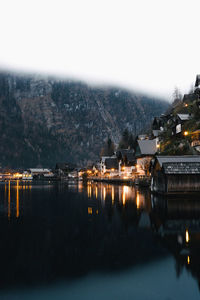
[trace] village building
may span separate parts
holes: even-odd
[[[172,135],[174,135],[181,134],[182,132],[182,128],[185,122],[190,120],[192,117],[192,115],[190,114],[177,114],[176,117],[175,124],[172,128]]]
[[[76,167],[76,165],[72,163],[64,162],[60,162],[62,163],[56,163],[55,172],[60,176],[64,176],[68,175],[68,173],[75,171]]]
[[[200,156],[196,155],[191,156],[157,156],[154,162],[151,173],[152,177],[151,187],[151,191],[154,192],[166,194],[183,193],[200,192]]]
[[[41,168],[31,168],[27,170],[29,174],[32,174],[30,175],[34,178],[35,177],[40,177],[42,176],[47,178],[48,177],[52,177],[54,176],[53,172],[49,169]]]
[[[119,162],[119,176],[126,178],[131,177],[135,171],[136,167],[134,166],[136,165],[135,152],[133,149],[119,149],[116,153],[117,158]]]
[[[117,158],[114,154],[113,156],[105,156],[101,157],[101,175],[104,176],[108,176],[112,177],[120,175],[119,174],[119,163]]]
[[[142,176],[150,175],[149,174],[149,170],[150,162],[158,150],[159,152],[159,144],[158,139],[155,139],[151,140],[138,140],[137,143],[135,155],[136,159],[136,171],[137,175]]]
[[[191,138],[192,140],[191,145],[196,151],[200,152],[200,129],[197,130],[191,133]]]

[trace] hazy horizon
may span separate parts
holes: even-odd
[[[90,82],[83,78],[73,77],[68,76],[63,74],[64,75],[54,73],[50,73],[39,71],[40,72],[28,70],[12,69],[7,68],[7,69],[0,68],[0,73],[6,73],[18,76],[23,76],[27,77],[32,76],[37,76],[42,78],[43,79],[49,79],[67,81],[79,83],[85,85],[92,88],[103,89],[110,88],[124,90],[130,93],[141,95],[154,98],[158,100],[169,102],[171,102],[172,98],[168,99],[161,95],[157,95],[156,93],[152,93],[151,91],[141,90],[136,89],[138,88],[132,88],[127,86],[123,86],[123,85],[106,82],[105,83],[101,82]]]
[[[49,74],[82,81],[95,86],[117,86],[162,98],[170,101],[175,87],[179,88],[182,94],[187,93],[194,83],[196,75],[200,73],[197,61],[199,53],[199,46],[196,42],[198,34],[198,15],[200,4],[197,0],[186,1],[172,0],[165,2],[157,0],[117,0],[102,1],[94,0],[58,0],[28,1],[22,0],[16,1],[8,0],[2,2],[0,23],[1,37],[0,68],[24,72]]]

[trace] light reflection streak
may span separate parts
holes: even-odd
[[[17,179],[17,184],[16,199],[16,218],[20,217],[19,216],[19,182]]]
[[[95,194],[97,200],[98,197],[98,189],[96,185],[95,190]]]
[[[103,187],[103,198],[104,202],[106,198],[106,189],[107,188]]]
[[[8,218],[10,221],[10,180],[8,183]]]
[[[124,206],[125,205],[127,198],[127,197],[129,193],[130,187],[126,186],[123,186],[122,198],[122,202]]]
[[[190,239],[188,230],[186,228],[185,237],[186,243],[188,243]]]
[[[90,198],[92,194],[92,190],[91,185],[88,185],[87,188],[88,197]]]
[[[112,185],[112,204],[114,204],[115,196],[114,191],[114,187]]]
[[[189,266],[190,262],[190,256],[187,256],[187,263]]]
[[[136,206],[138,210],[140,207],[140,196],[138,191],[137,190],[136,199]]]

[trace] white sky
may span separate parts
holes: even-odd
[[[188,91],[192,83],[194,83],[196,74],[200,73],[200,43],[199,39],[200,9],[200,0],[194,0],[66,0],[0,0],[0,66],[5,69],[43,72],[53,74],[57,74],[98,84],[118,85],[168,98],[170,98],[175,86],[179,87],[183,93]]]

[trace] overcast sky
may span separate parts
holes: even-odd
[[[67,0],[0,0],[0,67],[16,70],[35,71],[63,75],[67,77],[78,79],[97,84],[118,85],[164,97],[170,99],[172,93],[175,86],[179,87],[184,94],[194,82],[196,74],[200,73],[200,55],[199,26],[200,0],[194,0]]]

